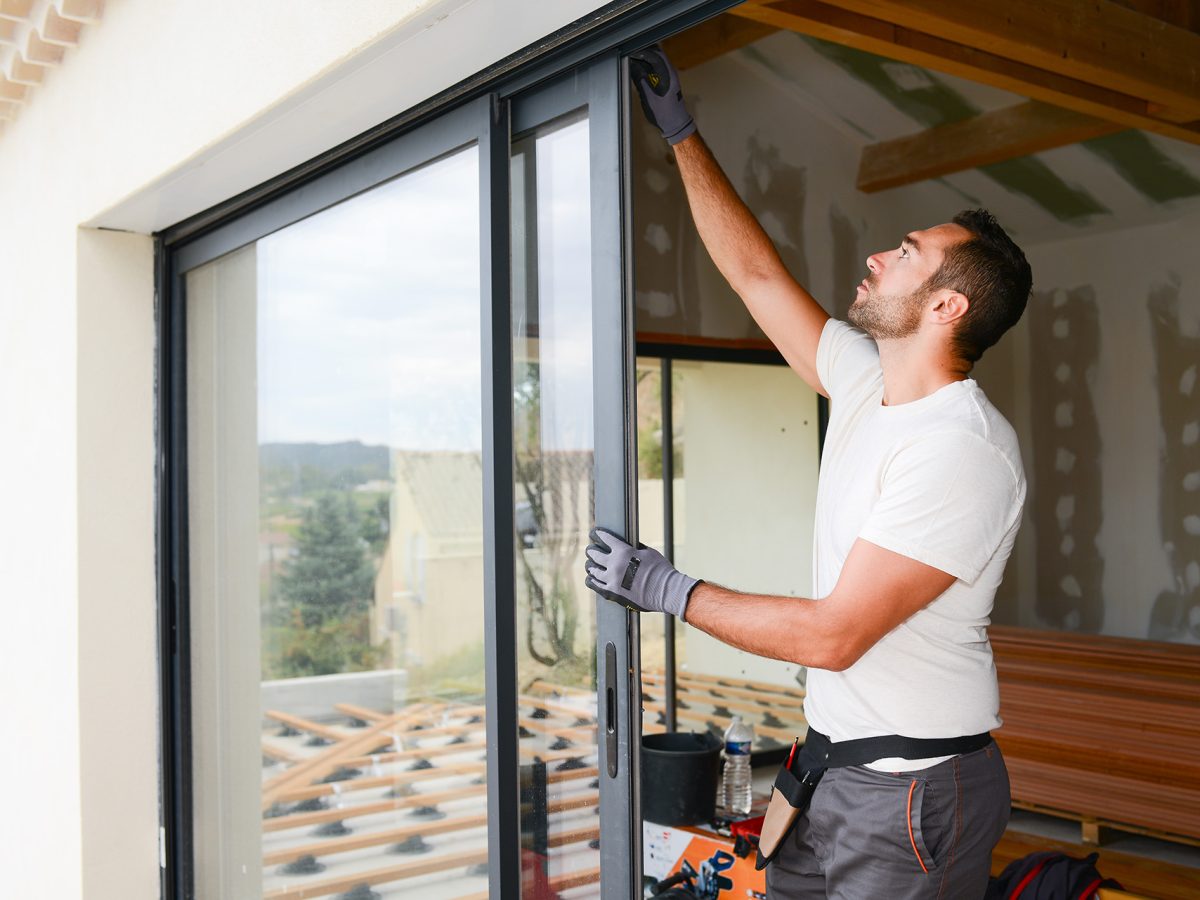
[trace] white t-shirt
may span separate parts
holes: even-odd
[[[894,406],[884,406],[882,373],[877,345],[866,333],[832,318],[823,329],[816,357],[816,371],[831,400],[831,414],[821,464],[814,532],[814,598],[827,597],[834,589],[853,543],[859,538],[940,569],[958,579],[944,593],[885,636],[848,669],[839,672],[810,668],[804,712],[811,726],[836,741],[890,734],[922,738],[954,737],[984,732],[1000,726],[998,688],[987,628],[995,594],[1019,527],[1026,486],[1016,433],[972,379],[953,382],[922,399]],[[886,772],[925,768],[949,757],[921,760],[883,759],[870,766]]]

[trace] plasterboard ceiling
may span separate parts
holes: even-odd
[[[1013,231],[1027,240],[1050,240],[1083,233],[1168,221],[1200,210],[1200,147],[1137,130],[1125,131],[949,175],[921,184],[891,189],[895,195],[919,207],[929,205],[931,183],[946,190],[945,204],[967,202],[988,207]],[[774,78],[802,96],[805,107],[819,109],[861,153],[865,147],[1022,103],[1025,97],[992,87],[791,32],[780,31],[702,65],[736,67],[747,75]]]

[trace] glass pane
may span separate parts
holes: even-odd
[[[473,146],[396,179],[187,274],[189,475],[197,896],[229,898],[301,896],[451,898],[486,895],[487,845],[485,783],[478,152]]]
[[[672,365],[672,429],[676,468],[673,488],[675,561],[681,571],[744,591],[796,596],[811,596],[812,532],[818,470],[817,396],[790,369],[780,366],[673,360]],[[802,713],[804,669],[739,651],[685,624],[676,623],[677,730],[711,731],[721,736],[736,714],[755,727],[755,751],[786,745],[806,728]],[[639,520],[643,542],[654,545],[662,538],[662,507],[661,442],[661,380],[657,372],[639,381]],[[664,651],[651,646],[663,633],[643,616],[643,698],[645,731],[663,727],[665,702]],[[639,379],[644,367],[660,365],[657,359],[639,364]]]
[[[515,495],[518,622],[518,672],[523,798],[524,898],[599,896],[598,760],[596,732],[595,600],[583,585],[583,556],[594,513],[593,454],[591,267],[588,126],[586,119],[576,117],[514,142],[512,154],[513,241]]]

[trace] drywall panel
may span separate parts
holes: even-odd
[[[1022,438],[1030,484],[1023,543],[1016,559],[1021,583],[1030,582],[1035,598],[1004,620],[1017,624],[1175,641],[1200,642],[1200,401],[1195,384],[1200,357],[1200,286],[1189,264],[1200,220],[1193,216],[1167,224],[1039,245],[1029,249],[1036,290],[1020,329],[1029,345],[1028,389],[1018,392],[1017,426]]]

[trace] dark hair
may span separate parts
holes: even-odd
[[[925,290],[949,289],[962,293],[969,300],[969,308],[960,321],[954,335],[953,349],[960,358],[972,364],[1010,328],[1019,320],[1026,306],[1032,287],[1031,269],[1022,251],[986,209],[962,210],[952,221],[971,232],[971,237],[947,249],[941,267],[926,281]]]

